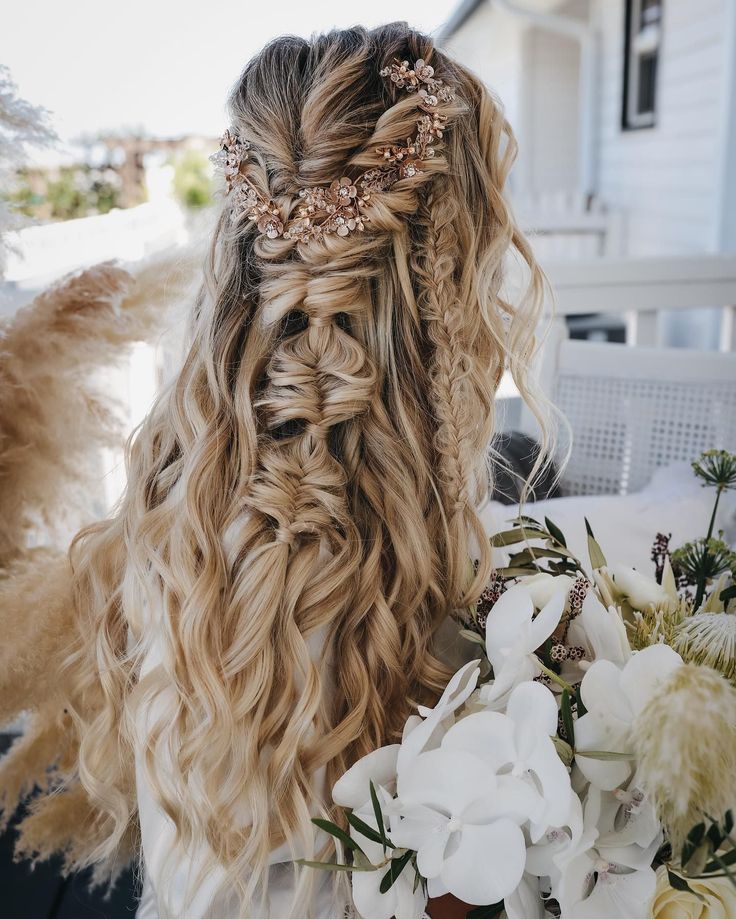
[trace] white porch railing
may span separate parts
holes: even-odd
[[[661,313],[666,310],[707,309],[719,308],[721,312],[719,346],[722,351],[736,351],[736,255],[722,256],[701,256],[636,259],[598,259],[581,262],[557,262],[545,266],[556,297],[555,315],[561,317],[590,313],[618,314],[625,320],[627,328],[627,344],[656,347],[662,344]]]

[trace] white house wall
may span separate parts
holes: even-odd
[[[598,175],[600,196],[607,205],[622,210],[627,220],[626,247],[628,254],[639,256],[707,251],[718,248],[717,218],[721,153],[720,146],[726,50],[724,39],[727,4],[735,0],[663,0],[663,34],[658,81],[657,124],[652,128],[629,131],[621,130],[624,28],[624,0],[594,0],[595,20],[600,29],[602,45]]]
[[[502,101],[507,117],[514,130],[518,132],[522,103],[522,35],[525,27],[517,17],[492,9],[489,2],[479,6],[469,18],[450,38],[445,45],[448,52],[475,72],[480,78]]]

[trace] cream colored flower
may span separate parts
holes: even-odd
[[[718,818],[736,806],[736,790],[733,779],[736,774],[736,689],[720,674],[708,667],[685,664],[671,670],[638,713],[629,736],[638,767],[638,781],[653,798],[659,816],[669,833],[674,852],[678,855],[689,830],[702,820],[704,812]],[[638,658],[655,650],[657,646],[637,654]]]
[[[704,903],[691,893],[673,889],[668,882],[666,868],[662,865],[657,871],[657,887],[651,911],[651,919],[732,919],[736,914],[736,889],[727,878],[699,879],[688,879],[689,886],[704,898]]]

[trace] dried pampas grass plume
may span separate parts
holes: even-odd
[[[35,788],[47,794],[36,800],[20,825],[16,854],[38,860],[62,852],[67,869],[85,867],[107,832],[107,818],[95,810],[76,778],[80,741],[65,707],[71,699],[77,711],[94,712],[103,704],[89,685],[84,699],[73,697],[74,674],[61,669],[77,627],[77,615],[72,594],[72,571],[66,552],[51,547],[28,549],[29,535],[36,530],[53,539],[53,526],[80,501],[88,503],[85,473],[93,469],[98,446],[121,443],[121,430],[113,403],[89,384],[94,372],[118,362],[132,342],[153,339],[172,315],[171,304],[185,302],[195,281],[201,259],[196,249],[185,254],[171,250],[130,271],[109,262],[74,274],[49,288],[0,329],[0,593],[0,726],[26,712],[24,732],[0,761],[0,827]],[[133,855],[137,828],[133,825],[123,837],[118,859],[107,863],[113,874]]]
[[[708,815],[720,820],[727,810],[736,808],[736,689],[719,673],[711,668],[685,663],[673,672],[661,686],[660,690],[639,715],[633,727],[632,738],[641,784],[652,797],[661,819],[669,834],[674,853],[678,854],[689,831]]]
[[[118,364],[134,341],[153,341],[171,315],[170,304],[186,297],[194,280],[197,255],[170,251],[143,263],[135,273],[109,262],[70,275],[47,289],[0,329],[0,565],[24,551],[30,531],[42,529],[45,535],[72,512],[89,517],[90,474],[98,472],[96,447],[120,445],[122,435],[119,405],[92,384],[94,372]]]

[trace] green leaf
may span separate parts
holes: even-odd
[[[563,690],[561,701],[561,712],[563,725],[567,736],[567,742],[573,750],[575,745],[574,732],[574,723],[571,704],[571,696],[568,690]]]
[[[566,560],[574,558],[569,551],[547,547],[529,546],[522,551],[511,556],[509,561],[513,564],[524,564],[527,560],[534,561],[538,559],[561,559]]]
[[[381,840],[384,856],[386,852],[388,844],[388,840],[386,836],[385,829],[384,820],[380,804],[373,781],[371,780],[369,784],[371,800],[376,821]]]
[[[685,867],[698,849],[703,841],[706,831],[705,823],[701,822],[694,827],[689,832],[683,845],[681,856],[681,864]]]
[[[306,867],[315,868],[328,871],[338,872],[373,871],[377,870],[375,866],[367,868],[335,863],[328,863],[305,860],[306,859],[297,859],[296,864]]]
[[[544,532],[544,529],[539,522],[539,521],[534,518],[527,516],[521,515],[510,522],[522,525],[524,529],[533,530],[540,532]]]
[[[466,629],[459,630],[459,635],[466,640],[480,645],[485,646],[485,641],[483,637],[477,633]]]
[[[415,853],[413,850],[409,850],[400,857],[392,860],[389,869],[381,880],[379,889],[381,893],[385,893],[391,888],[398,878]]]
[[[348,821],[354,828],[359,833],[375,843],[383,845],[383,840],[380,834],[353,813],[347,816]],[[394,849],[393,843],[386,836],[387,845]]]
[[[719,856],[721,863],[724,863],[729,866],[736,864],[736,849],[732,849],[727,852]],[[712,861],[707,863],[704,869],[706,873],[717,871],[721,868],[721,864],[715,861]]]
[[[563,533],[549,518],[545,516],[545,524],[549,532],[559,544],[565,547],[568,547]]]
[[[505,579],[519,577],[529,574],[539,572],[539,567],[534,565],[522,566],[513,565],[503,568],[496,569],[496,573],[501,577]]]
[[[501,532],[494,535],[490,538],[491,545],[495,547],[502,547],[515,544],[526,541],[529,537],[529,533],[521,528],[515,528],[510,530]]]
[[[736,599],[736,584],[733,584],[721,591],[719,598],[722,603],[727,606],[731,601]]]
[[[357,850],[362,851],[358,843],[347,833],[341,828],[332,822],[321,818],[312,818],[311,822],[316,826],[341,841],[343,845],[352,850]]]
[[[503,901],[489,906],[482,906],[471,910],[466,914],[468,919],[492,919],[500,914],[504,908],[504,904]]]
[[[588,544],[588,550],[592,568],[595,570],[606,567],[607,563],[604,555],[594,536],[588,520],[584,517],[587,534]]]
[[[576,750],[575,752],[577,757],[583,757],[606,761],[612,761],[627,760],[633,758],[633,754],[629,753],[606,751],[586,751]]]
[[[581,694],[581,686],[579,685],[576,690],[576,694],[575,695],[576,701],[577,717],[580,718],[587,714],[587,709],[583,702]]]
[[[676,890],[690,893],[702,902],[705,902],[705,898],[700,894],[692,889],[685,879],[676,874],[667,866],[667,871],[668,881],[671,887]]]

